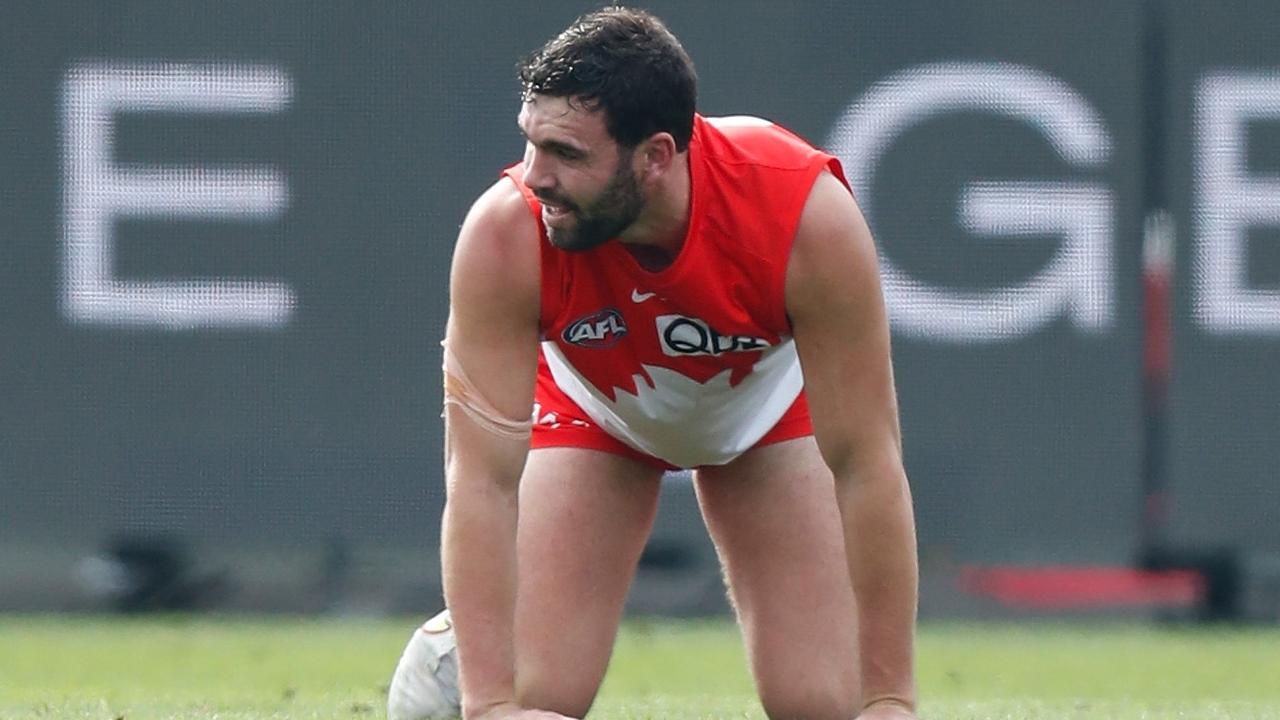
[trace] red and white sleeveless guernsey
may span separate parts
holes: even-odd
[[[583,252],[565,252],[549,244],[539,202],[522,180],[521,163],[504,171],[520,189],[537,221],[541,240],[541,354],[535,396],[532,447],[575,446],[614,452],[669,469],[724,464],[754,446],[812,434],[801,371],[784,306],[785,274],[791,246],[808,193],[818,175],[827,169],[847,185],[838,161],[773,123],[753,117],[696,118],[689,150],[691,201],[688,235],[674,263],[657,273],[644,270],[618,241]]]

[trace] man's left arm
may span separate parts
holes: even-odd
[[[872,235],[851,194],[834,176],[823,172],[810,192],[792,250],[786,279],[786,304],[803,370],[815,437],[824,459],[833,472],[844,531],[850,577],[856,595],[864,719],[913,718],[916,704],[913,657],[918,585],[916,541],[910,492],[903,467],[897,405],[890,358],[890,338]]]

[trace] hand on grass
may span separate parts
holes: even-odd
[[[468,720],[574,720],[573,718],[550,711],[523,708],[513,703],[502,703],[485,709],[478,714],[468,715]]]
[[[917,720],[913,709],[908,703],[895,699],[886,698],[872,702],[857,716],[857,720]]]

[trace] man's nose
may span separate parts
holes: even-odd
[[[554,176],[550,171],[544,154],[531,147],[526,153],[524,161],[524,170],[523,181],[525,185],[531,189],[549,190],[554,188],[556,184]]]

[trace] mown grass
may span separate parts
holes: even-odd
[[[223,720],[384,717],[385,685],[414,620],[265,618],[0,616],[0,718],[159,719]],[[1135,625],[1030,624],[924,625],[921,630],[918,653],[923,717],[935,720],[1023,719],[1205,719],[1280,720],[1280,629],[1156,629]],[[626,625],[592,718],[619,720],[638,718],[761,718],[736,632],[729,622],[633,622]]]

